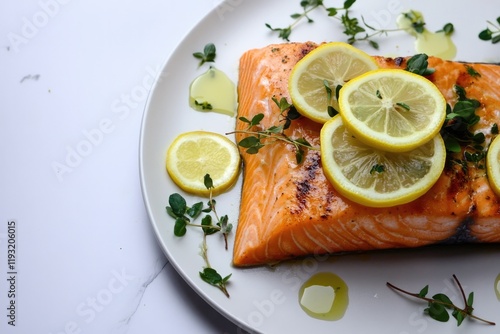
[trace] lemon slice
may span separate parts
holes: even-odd
[[[338,111],[338,104],[336,98],[336,91],[338,86],[342,86],[348,81],[368,71],[378,68],[378,66],[374,59],[362,51],[346,43],[340,42],[331,42],[333,43],[322,44],[304,57],[295,65],[290,75],[289,82],[289,91],[293,104],[301,114],[319,123],[324,123],[331,118],[328,112],[328,107],[331,106]],[[331,92],[331,94],[327,94],[327,88],[325,84],[325,79]]]
[[[446,115],[446,100],[436,86],[430,81],[422,76],[398,69],[379,69],[362,75],[352,80],[341,88],[339,95],[339,107],[344,123],[348,130],[362,141],[370,145],[383,150],[395,152],[402,152],[414,149],[432,139],[440,130]]]
[[[497,136],[491,143],[488,149],[486,159],[487,173],[490,185],[496,194],[500,197],[500,136]]]
[[[340,115],[338,115],[323,125],[320,136],[321,144],[321,157],[324,171],[327,178],[338,191],[347,198],[360,204],[372,207],[387,207],[407,203],[416,199],[429,190],[439,178],[445,165],[446,151],[443,140],[440,135],[435,136],[432,140],[412,151],[401,153],[395,153],[378,150],[367,145],[355,138],[346,128]]]
[[[190,193],[206,196],[210,193],[204,183],[205,174],[209,174],[213,182],[213,194],[216,195],[226,190],[234,184],[238,177],[240,166],[240,156],[236,145],[226,137],[217,133],[201,131],[194,131],[180,134],[173,142],[167,151],[166,166],[168,173],[174,182],[182,189]]]

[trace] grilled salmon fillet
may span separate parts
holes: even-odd
[[[240,148],[244,164],[244,175],[239,216],[232,263],[236,266],[249,266],[273,263],[299,256],[380,249],[416,247],[441,243],[478,242],[500,242],[500,201],[489,185],[485,169],[472,165],[466,166],[449,162],[437,183],[424,195],[411,203],[387,208],[366,207],[346,199],[333,188],[324,175],[319,151],[308,150],[303,163],[297,165],[294,146],[283,143],[275,143],[264,147],[256,154],[249,154]],[[250,119],[256,114],[263,113],[264,118],[254,130],[263,130],[280,123],[280,110],[271,99],[285,97],[290,101],[288,90],[288,78],[294,64],[318,45],[309,42],[278,44],[247,51],[240,60],[238,91],[239,100],[238,117]],[[457,99],[453,86],[458,85],[465,89],[467,97],[477,99],[482,105],[476,112],[481,118],[475,130],[484,132],[488,143],[492,137],[491,128],[494,123],[500,123],[500,66],[492,64],[477,64],[448,61],[430,57],[428,65],[436,70],[429,78],[440,90],[452,107]],[[302,116],[293,122],[287,133],[291,138],[303,137],[314,146],[319,146],[320,125]],[[381,68],[406,68],[406,59],[375,57]],[[249,125],[237,119],[236,130],[244,130]],[[237,143],[247,135],[236,133]],[[471,67],[479,75],[472,75]]]

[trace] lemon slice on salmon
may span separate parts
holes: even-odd
[[[289,78],[289,90],[291,99],[293,104],[301,114],[319,123],[324,123],[331,118],[328,112],[329,105],[338,111],[338,105],[336,97],[336,91],[348,81],[368,71],[378,68],[378,66],[374,59],[362,51],[346,43],[340,42],[333,42],[321,45],[302,58],[294,67]]]
[[[414,149],[434,138],[441,128],[446,116],[446,100],[436,86],[430,81],[422,76],[399,69],[379,69],[364,74],[352,80],[343,86],[339,93],[339,111],[343,119],[346,128],[360,140],[379,149],[395,152],[409,151]]]
[[[490,185],[496,194],[500,197],[500,136],[497,136],[491,143],[488,149],[486,159],[487,173]]]
[[[217,195],[231,187],[236,181],[239,175],[240,163],[240,155],[236,145],[226,137],[217,133],[202,131],[193,131],[184,133],[176,137],[168,149],[166,161],[166,168],[174,183],[187,192],[198,195],[205,196],[209,195],[209,191],[206,187],[204,181],[205,174],[209,174],[213,184],[213,194]]]
[[[409,152],[395,153],[375,149],[359,140],[347,130],[340,115],[338,115],[323,125],[320,136],[321,146],[321,157],[324,171],[326,176],[338,192],[353,201],[366,206],[375,207],[388,207],[407,203],[416,199],[429,190],[439,178],[444,168],[446,156],[446,150],[443,140],[439,134],[423,145]]]

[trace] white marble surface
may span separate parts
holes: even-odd
[[[149,88],[154,74],[185,35],[203,16],[221,2],[216,0],[169,1],[137,0],[108,1],[25,0],[21,1],[3,1],[0,5],[0,151],[2,157],[0,171],[0,324],[0,333],[218,333],[241,333],[239,329],[205,303],[172,268],[157,244],[144,207],[139,183],[138,156],[140,124],[146,99],[145,88]],[[15,262],[8,263],[9,244],[15,244]],[[8,310],[12,302],[16,313]],[[16,229],[8,229],[12,221]]]

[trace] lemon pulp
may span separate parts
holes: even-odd
[[[213,182],[213,194],[218,194],[226,190],[234,184],[238,176],[240,165],[240,157],[239,152],[235,144],[226,137],[217,133],[202,131],[194,131],[181,134],[175,139],[168,149],[167,153],[166,166],[167,171],[174,182],[182,189],[190,193],[207,196],[210,192],[206,187],[204,183],[204,175],[209,174]]]
[[[369,145],[379,149],[394,152],[410,151],[431,140],[440,130],[446,116],[446,101],[441,93],[433,83],[422,76],[398,69],[379,69],[364,74],[350,81],[340,90],[339,99],[339,110],[347,129],[359,139]]]
[[[409,152],[396,153],[379,150],[372,147],[359,140],[348,131],[344,125],[341,116],[337,115],[331,120],[324,124],[320,134],[321,146],[321,158],[325,174],[337,191],[349,199],[363,205],[373,207],[386,207],[408,203],[418,198],[430,189],[439,178],[444,168],[446,156],[446,150],[441,136],[437,135],[430,141]]]
[[[487,172],[488,178],[490,185],[496,194],[500,197],[500,136],[497,136],[491,143],[488,150],[486,160]]]
[[[338,111],[338,104],[335,93],[338,87],[342,86],[350,80],[368,71],[378,68],[378,66],[374,59],[362,51],[346,43],[340,42],[333,42],[321,45],[312,51],[303,58],[294,66],[289,79],[289,88],[290,96],[294,105],[301,114],[317,122],[322,123],[328,121],[331,117],[328,112],[329,105]],[[328,95],[328,89],[332,91]]]

